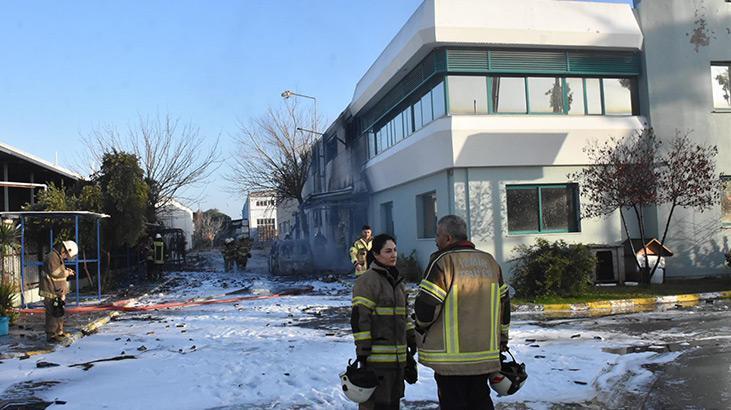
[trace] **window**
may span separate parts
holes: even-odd
[[[563,113],[564,109],[564,97],[563,92],[562,79],[558,77],[528,77],[529,113]]]
[[[492,82],[493,90],[492,88],[493,110],[498,113],[526,113],[525,77],[494,77]]]
[[[394,235],[393,209],[393,202],[382,203],[380,207],[381,209],[381,213],[382,225],[381,223],[382,232],[387,234]]]
[[[423,126],[422,115],[421,104],[421,100],[416,102],[413,106],[414,130],[418,130],[419,129]]]
[[[713,97],[713,107],[717,110],[731,110],[731,85],[730,81],[731,63],[714,63],[711,67],[711,74]]]
[[[508,232],[512,234],[517,233],[542,233],[565,232],[579,232],[578,186],[574,183],[564,185],[507,185]]]
[[[632,80],[628,79],[611,79],[607,78],[602,80],[603,85],[605,114],[608,115],[632,115]]]
[[[724,186],[723,185],[722,206],[722,222],[723,226],[731,227],[731,176],[723,176],[722,179]]]
[[[432,108],[431,91],[421,98],[421,102],[422,112],[421,111],[422,118],[422,125],[426,125],[433,120],[433,112]]]
[[[336,137],[332,137],[327,141],[326,146],[326,151],[325,149],[326,158],[326,162],[329,162],[333,160],[337,155],[338,141]]]
[[[449,91],[449,99],[450,113],[455,114],[486,114],[488,111],[487,94],[487,82],[485,77],[479,76],[449,76],[447,79]]]
[[[417,196],[417,219],[418,238],[434,238],[436,233],[437,217],[437,211],[436,192],[431,192]]]
[[[441,82],[433,88],[431,92],[432,96],[433,112],[434,119],[440,118],[446,114],[444,84],[444,82]]]
[[[585,115],[584,85],[584,80],[581,78],[566,78],[566,93],[567,113],[570,115]]]

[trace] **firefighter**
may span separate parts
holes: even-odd
[[[503,281],[501,269],[491,254],[474,249],[475,245],[467,240],[466,222],[458,216],[449,215],[440,219],[437,225],[436,242],[438,249],[431,257],[415,300],[415,311],[419,349],[419,362],[433,369],[437,384],[440,409],[493,409],[487,375],[501,370],[500,353],[507,350],[510,315],[510,304],[507,285]]]
[[[76,257],[78,253],[78,248],[75,242],[71,241],[63,241],[48,253],[44,261],[44,265],[40,280],[39,291],[40,296],[44,298],[45,318],[45,330],[48,343],[54,343],[61,342],[69,336],[64,332],[64,309],[65,299],[69,289],[67,278],[76,274],[73,270],[66,268],[64,261],[72,259]]]
[[[236,249],[236,257],[237,269],[244,270],[246,267],[248,260],[251,256],[250,252],[251,246],[251,239],[243,237],[239,239]]]
[[[163,274],[163,269],[165,261],[165,244],[160,233],[156,234],[152,243],[152,269],[151,276],[155,281],[161,278]]]
[[[356,277],[360,275],[368,269],[366,257],[367,253],[371,250],[372,244],[372,230],[370,226],[364,225],[361,230],[361,237],[355,241],[349,252],[350,254],[351,262],[354,267]]]
[[[408,315],[407,300],[403,279],[396,268],[397,252],[395,239],[388,234],[380,234],[373,239],[373,246],[368,259],[370,268],[357,277],[353,290],[351,325],[356,347],[356,353],[359,366],[372,369],[376,374],[380,383],[369,400],[359,405],[361,409],[398,409],[400,400],[404,395],[404,380],[409,356],[415,353],[416,346],[413,322]],[[416,382],[416,364],[414,360],[412,378],[406,380],[410,383]]]
[[[230,237],[225,239],[224,244],[223,255],[225,267],[225,272],[231,272],[233,269],[233,265],[236,259],[237,247],[234,239]]]

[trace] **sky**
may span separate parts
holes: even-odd
[[[137,0],[123,1],[78,0],[74,2],[5,0],[0,5],[0,141],[37,156],[81,172],[87,150],[82,140],[93,131],[110,125],[124,132],[140,118],[168,114],[199,128],[199,135],[209,145],[219,137],[224,160],[235,154],[238,126],[283,103],[280,94],[286,89],[317,97],[319,111],[327,123],[335,119],[351,100],[356,83],[421,2],[421,0],[374,0],[358,2],[339,0],[220,0],[213,2],[198,0]],[[240,217],[244,196],[233,193],[224,177],[228,169],[224,162],[206,183],[192,188],[188,196],[201,198],[198,202],[186,204],[194,209],[217,208],[235,218]],[[628,3],[632,0],[602,0],[606,2]]]

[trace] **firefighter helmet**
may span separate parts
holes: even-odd
[[[517,363],[513,355],[508,350],[508,353],[512,359],[512,361],[508,362],[504,354],[500,354],[501,360],[501,369],[499,372],[493,373],[489,376],[489,382],[492,389],[500,396],[507,396],[516,393],[524,384],[528,376],[525,370],[525,363]]]
[[[373,370],[362,367],[358,368],[358,361],[352,364],[350,359],[345,372],[340,373],[341,386],[344,393],[349,400],[358,403],[364,403],[372,396],[378,384],[377,376]]]
[[[72,259],[76,257],[78,253],[78,248],[77,244],[73,241],[63,241],[63,245],[69,256],[69,259]]]

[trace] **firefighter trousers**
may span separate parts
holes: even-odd
[[[440,375],[435,373],[435,379],[437,383],[440,409],[445,410],[494,410],[494,406],[490,396],[491,391],[488,382],[488,375],[454,376],[450,376]]]
[[[55,337],[63,334],[64,322],[64,317],[55,317],[52,315],[53,303],[54,299],[50,298],[44,298],[45,318],[45,331],[48,338]]]

